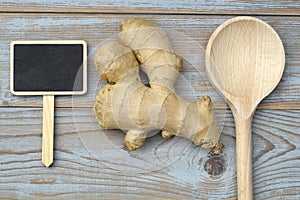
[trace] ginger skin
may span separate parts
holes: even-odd
[[[205,148],[210,148],[215,146],[219,140],[219,135],[216,122],[214,115],[212,102],[208,96],[204,96],[196,102],[190,102],[177,95],[174,86],[179,72],[182,67],[182,58],[174,52],[167,35],[161,28],[141,18],[133,18],[123,22],[120,27],[119,39],[121,44],[114,42],[104,44],[95,55],[94,60],[102,79],[114,84],[107,85],[102,88],[96,98],[94,109],[95,116],[103,129],[116,129],[127,130],[125,141],[127,148],[131,150],[135,150],[141,147],[144,143],[147,137],[147,133],[153,130],[162,130],[162,137],[167,138],[175,135],[189,139],[196,145],[200,145]],[[148,77],[150,82],[150,87],[144,86],[139,76],[139,64]]]

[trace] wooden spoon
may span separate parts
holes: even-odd
[[[262,99],[264,99],[278,84],[284,71],[285,59],[284,47],[277,33],[266,23],[256,18],[250,17],[236,17],[225,22],[215,30],[208,43],[207,48],[206,68],[212,84],[216,87],[223,96],[229,105],[234,115],[236,127],[236,150],[237,172],[238,194],[238,199],[253,199],[252,168],[251,122],[256,108]]]

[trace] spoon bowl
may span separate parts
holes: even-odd
[[[253,115],[258,104],[269,94],[273,91],[278,84],[283,74],[285,63],[285,57],[284,48],[279,36],[271,26],[259,19],[252,17],[235,17],[225,22],[217,28],[210,38],[207,47],[206,67],[210,80],[227,102],[233,113],[235,119],[236,129],[237,174],[238,190],[238,195],[239,199],[253,199],[252,176],[252,167],[251,124]]]

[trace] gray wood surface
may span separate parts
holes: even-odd
[[[268,22],[280,35],[286,51],[286,68],[282,81],[272,94],[263,101],[254,117],[253,126],[253,173],[255,199],[300,199],[300,41],[300,1],[296,0],[282,1],[261,0],[251,1],[214,0],[178,1],[147,1],[139,0],[130,1],[120,0],[94,1],[22,0],[0,1],[0,176],[0,199],[236,199],[235,135],[233,118],[225,103],[211,86],[206,77],[203,62],[199,63],[200,71],[188,67],[184,68],[183,76],[191,85],[193,92],[179,80],[176,86],[181,95],[191,99],[207,94],[212,97],[218,113],[217,117],[226,123],[222,124],[222,142],[226,148],[220,156],[209,156],[208,151],[194,146],[188,140],[174,138],[166,140],[159,135],[147,138],[146,146],[134,153],[128,153],[123,146],[124,134],[120,131],[104,132],[107,143],[118,149],[118,153],[104,157],[109,150],[105,151],[100,148],[98,156],[93,154],[88,142],[101,145],[105,140],[88,141],[88,135],[98,134],[100,129],[91,111],[94,95],[104,83],[99,81],[91,57],[96,46],[106,39],[116,35],[119,23],[126,18],[140,16],[153,21],[171,32],[175,30],[187,35],[204,48],[212,32],[225,20],[237,15],[253,15]],[[45,168],[41,162],[42,97],[24,97],[11,95],[9,88],[9,45],[11,40],[24,40],[47,39],[81,39],[87,41],[90,55],[88,66],[89,72],[89,93],[81,97],[63,96],[56,97],[55,130],[55,160],[52,168]],[[172,35],[175,45],[186,54],[191,46],[185,38]],[[136,173],[151,168],[156,169],[141,173]],[[157,152],[163,145],[165,151]],[[199,49],[192,49],[196,54]]]
[[[97,73],[93,64],[93,57],[91,52],[104,40],[117,35],[119,23],[123,20],[137,15],[99,14],[92,15],[78,14],[57,14],[53,15],[43,14],[0,14],[0,21],[2,25],[0,29],[1,36],[0,41],[2,57],[0,61],[0,84],[1,92],[0,105],[5,106],[42,106],[42,97],[27,97],[13,96],[9,90],[9,45],[12,40],[55,39],[82,39],[87,41],[90,55],[89,60],[89,88],[88,97],[84,96],[76,101],[74,106],[81,107],[91,107],[95,93],[95,84],[99,78],[95,73]],[[260,108],[279,109],[300,109],[300,39],[299,35],[300,29],[300,18],[296,17],[265,17],[257,16],[274,27],[281,37],[285,47],[286,53],[286,68],[282,80],[276,90],[262,102]],[[190,37],[202,47],[203,51],[210,36],[217,26],[233,16],[206,16],[198,15],[194,16],[178,15],[172,15],[172,19],[167,15],[139,15],[156,23],[167,29],[173,29],[185,34]],[[205,76],[200,77],[197,71],[186,67],[183,72],[184,77],[189,80],[197,95],[203,95],[214,90]],[[57,97],[56,107],[72,107],[71,97]],[[189,48],[189,44],[183,39],[176,37],[179,49]],[[181,84],[177,84],[177,88],[182,92],[182,95],[187,97],[191,95],[190,88],[180,88]],[[221,99],[215,92],[213,96],[215,104],[220,104]],[[205,75],[204,58],[200,72]]]
[[[297,0],[259,0],[247,1],[225,0],[193,0],[185,1],[177,0],[167,1],[155,0],[151,1],[145,0],[134,0],[130,1],[124,0],[100,0],[94,1],[80,0],[76,1],[68,0],[63,1],[55,0],[50,1],[48,0],[14,0],[10,1],[3,1],[0,5],[0,9],[6,12],[90,12],[113,13],[152,13],[171,14],[175,13],[192,14],[250,14],[277,15],[300,15],[300,2]]]
[[[235,149],[234,123],[231,114],[228,114],[222,135],[222,141],[225,146],[224,151],[221,156],[223,160],[220,165],[224,165],[219,174],[209,175],[209,168],[205,170],[204,165],[210,159],[218,159],[205,156],[206,151],[192,145],[176,160],[158,171],[139,174],[123,172],[108,166],[108,163],[99,161],[89,154],[75,130],[73,122],[73,114],[79,118],[81,122],[89,125],[85,127],[85,132],[96,132],[100,130],[91,128],[96,121],[91,122],[85,117],[91,114],[91,110],[87,108],[78,108],[74,110],[66,108],[56,108],[55,162],[52,168],[45,168],[41,162],[41,139],[42,115],[41,108],[2,108],[0,114],[1,136],[0,144],[1,148],[0,155],[0,180],[1,198],[36,199],[46,198],[65,199],[89,199],[93,198],[118,199],[139,199],[143,198],[168,199],[208,199],[235,198],[236,194]],[[260,110],[255,115],[253,125],[253,162],[255,199],[300,199],[300,170],[299,149],[300,134],[299,117],[300,111],[290,110]],[[109,139],[113,142],[125,138],[123,133],[119,133]],[[147,152],[150,145],[146,142],[143,151]],[[162,136],[156,136],[156,140],[163,141]]]

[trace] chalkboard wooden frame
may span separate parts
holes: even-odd
[[[10,88],[11,92],[15,95],[82,95],[86,93],[87,91],[87,45],[85,41],[81,40],[35,40],[31,41],[12,41],[10,47]],[[83,46],[83,61],[82,65],[83,71],[83,80],[83,89],[80,91],[28,91],[15,91],[14,86],[14,46],[17,44],[79,44]]]

